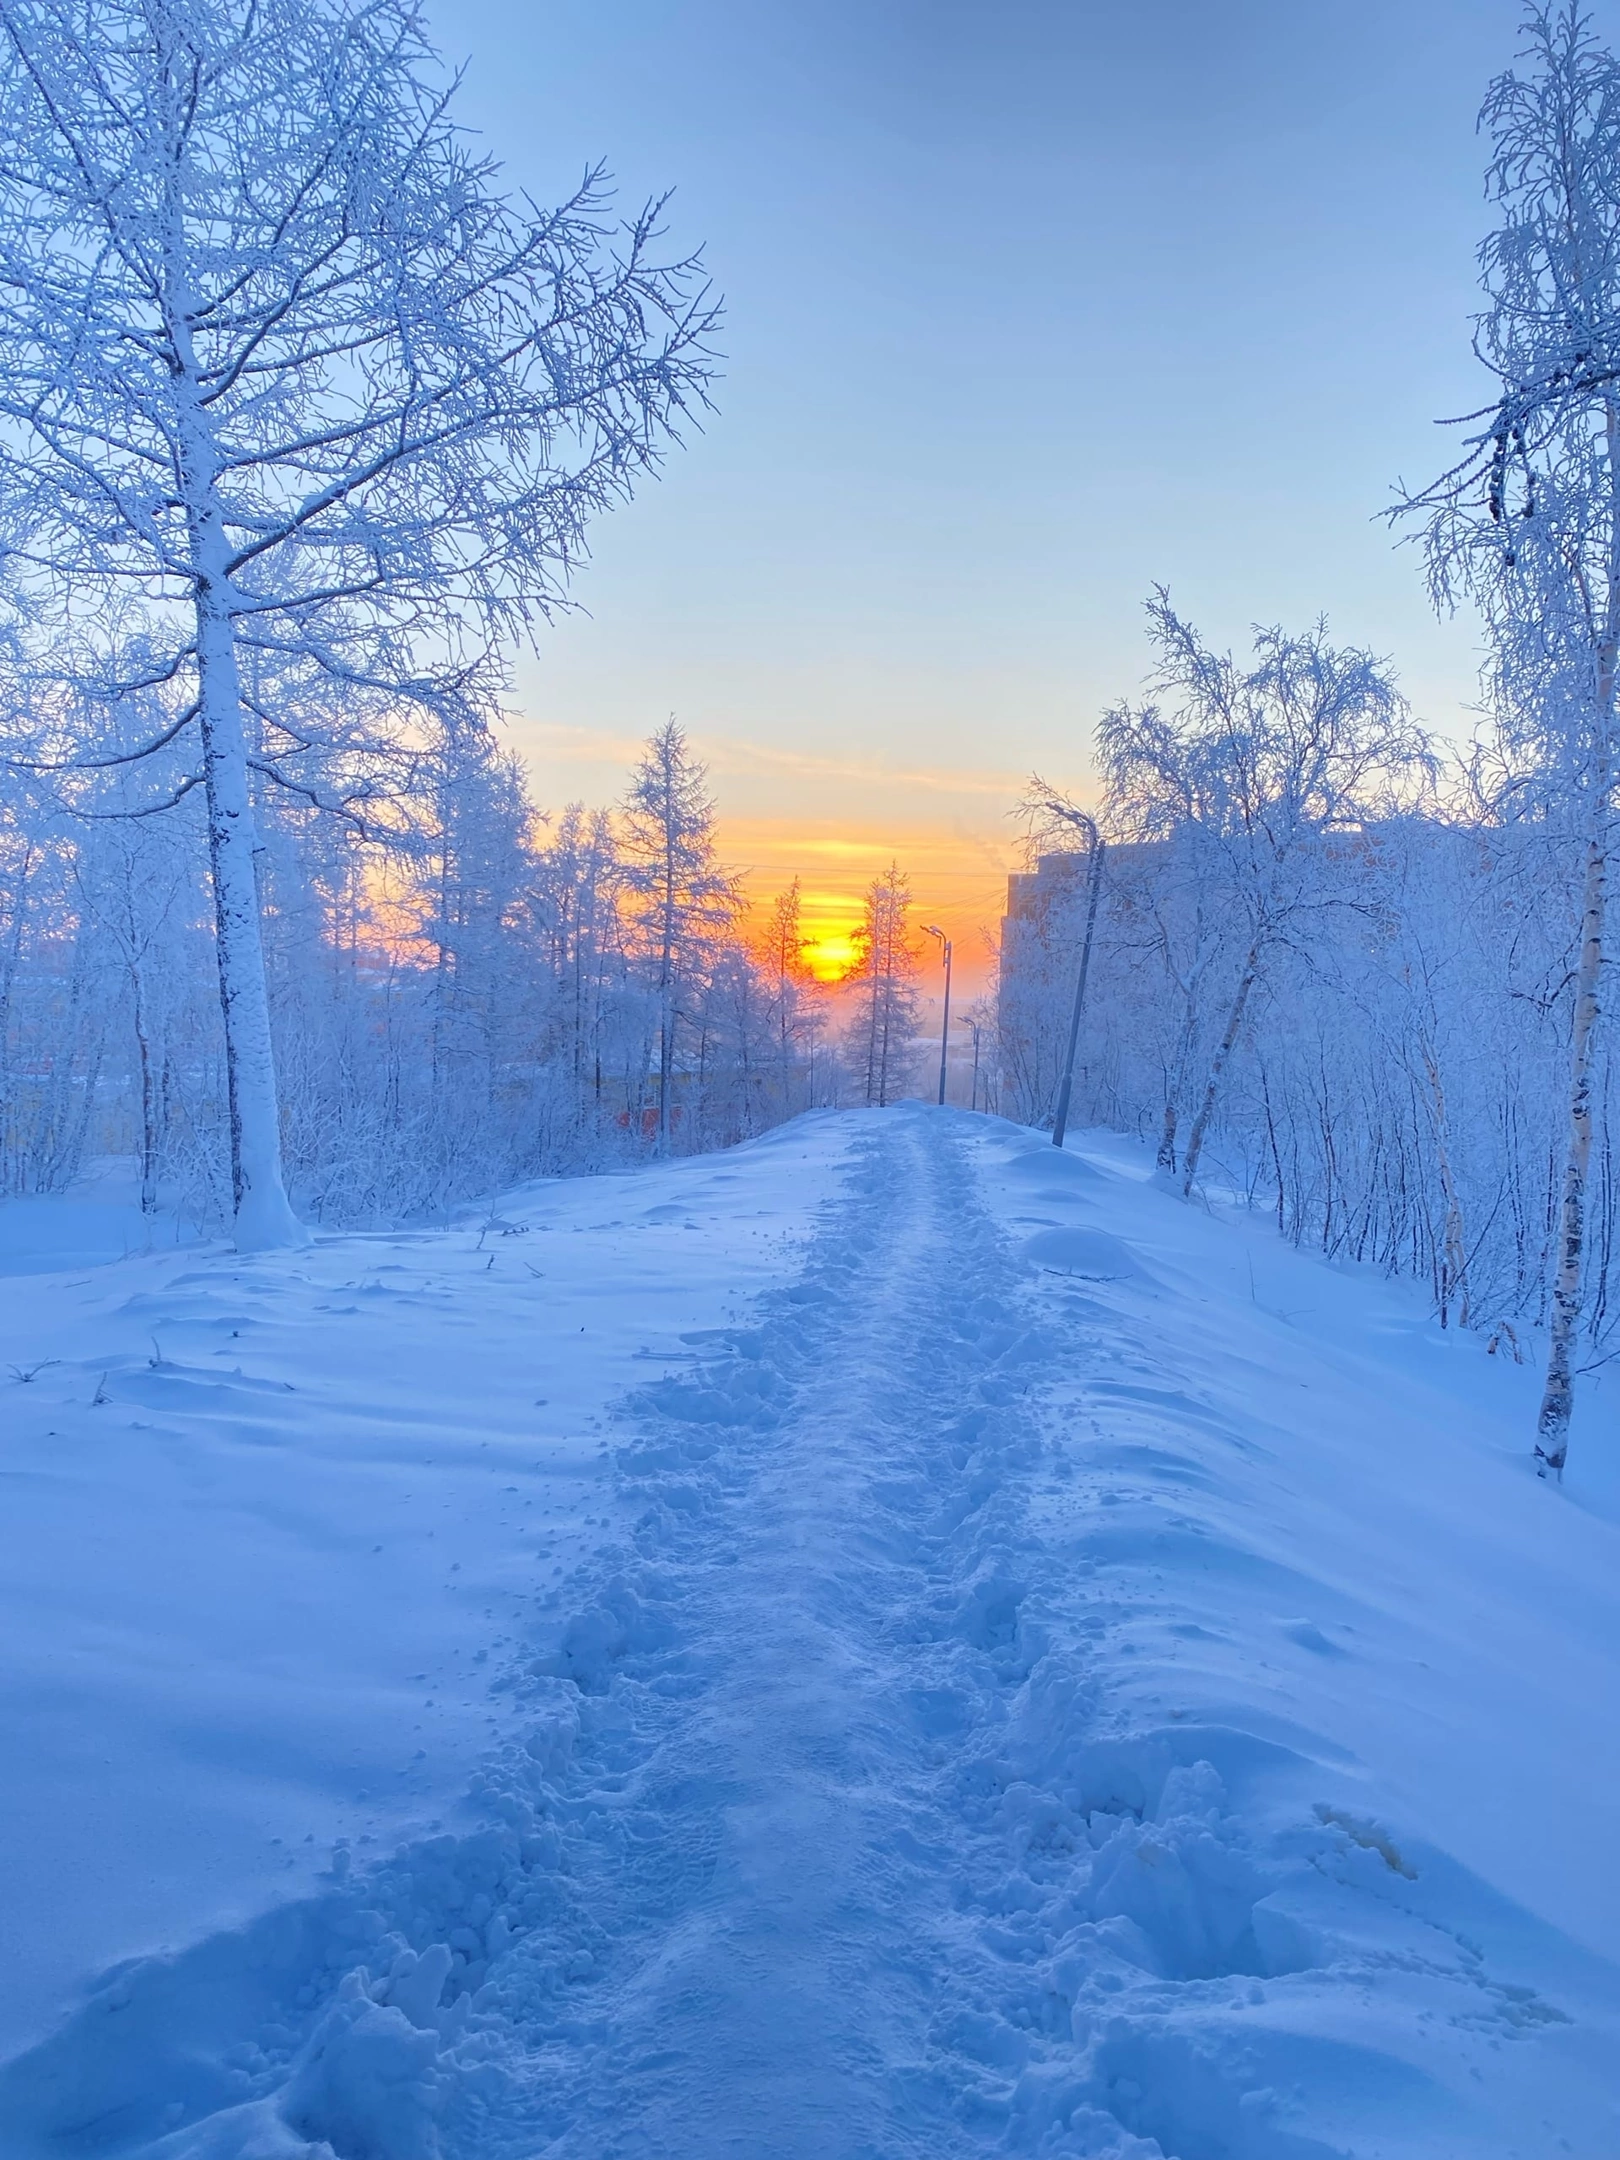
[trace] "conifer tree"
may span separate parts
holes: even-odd
[[[660,1154],[670,1150],[675,1109],[676,1055],[684,1021],[697,1009],[697,993],[721,936],[729,929],[740,904],[736,882],[717,864],[714,807],[704,765],[693,757],[684,731],[672,717],[648,739],[631,779],[622,818],[627,886],[638,899],[637,944],[650,969],[657,1014],[656,1131]]]
[[[916,980],[921,962],[909,923],[910,891],[907,875],[894,862],[868,886],[862,921],[855,934],[857,958],[845,981],[859,994],[848,1042],[866,1104],[881,1107],[895,1100],[903,1092],[916,1059],[920,1004]]]

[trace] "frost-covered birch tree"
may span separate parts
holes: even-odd
[[[130,756],[185,746],[176,792],[205,791],[226,1054],[237,1243],[251,1248],[300,1239],[281,1179],[276,1081],[255,860],[264,789],[361,813],[382,768],[409,756],[420,726],[481,724],[500,691],[504,651],[561,600],[590,515],[624,497],[704,390],[709,312],[691,265],[660,255],[656,208],[617,228],[596,172],[555,211],[510,198],[452,120],[452,93],[410,0],[0,0],[0,545],[16,614],[48,642],[54,625],[107,633],[105,658],[78,686],[111,702],[163,685],[172,716]],[[112,632],[144,623],[142,674],[121,675]]]
[[[1494,142],[1487,184],[1501,221],[1479,251],[1485,303],[1474,345],[1500,388],[1459,463],[1428,491],[1402,499],[1399,509],[1423,516],[1433,595],[1443,609],[1465,595],[1480,607],[1490,636],[1487,690],[1496,720],[1500,771],[1491,814],[1529,829],[1544,857],[1562,852],[1579,865],[1567,974],[1569,1077],[1546,1377],[1534,1452],[1542,1475],[1562,1476],[1572,1419],[1575,1345],[1582,1321],[1599,1025],[1607,950],[1608,882],[1615,838],[1616,670],[1620,657],[1620,65],[1596,37],[1588,11],[1572,4],[1530,8],[1524,23],[1522,65],[1493,83],[1481,117]]]
[[[1206,1066],[1181,1167],[1182,1193],[1191,1195],[1212,1116],[1253,996],[1273,953],[1316,902],[1322,847],[1332,835],[1356,832],[1424,768],[1426,748],[1384,666],[1362,650],[1331,646],[1321,622],[1299,636],[1274,628],[1256,630],[1253,657],[1246,667],[1210,649],[1174,612],[1162,588],[1149,603],[1150,630],[1158,655],[1151,686],[1164,702],[1118,706],[1104,716],[1098,735],[1111,819],[1128,840],[1197,846],[1203,875],[1221,876],[1232,892],[1238,937],[1224,1005]]]

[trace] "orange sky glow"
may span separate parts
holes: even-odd
[[[853,957],[852,935],[861,918],[866,887],[894,861],[909,875],[913,897],[912,924],[936,923],[954,943],[954,995],[971,998],[989,981],[1009,870],[1017,867],[1017,835],[1010,823],[1006,835],[990,839],[949,826],[726,817],[723,813],[718,834],[723,859],[742,874],[745,892],[760,916],[796,875],[801,881],[801,920],[807,940],[806,959],[819,978],[834,982]],[[932,994],[938,961],[926,954],[922,985]]]
[[[775,896],[798,876],[809,964],[825,980],[834,982],[853,957],[852,939],[869,882],[895,860],[911,880],[913,924],[937,923],[954,942],[953,995],[963,1002],[982,992],[991,980],[1008,873],[1021,865],[1023,829],[1012,813],[1028,779],[1019,769],[885,762],[877,758],[753,741],[698,726],[690,737],[717,804],[717,843],[721,862],[738,877],[761,925]],[[538,800],[555,808],[569,801],[617,803],[643,740],[627,730],[548,721],[521,709],[513,714],[513,740],[529,762]],[[932,952],[926,958],[920,984],[930,998],[937,996],[939,965]],[[1068,785],[1079,776],[1064,772],[1053,776]]]

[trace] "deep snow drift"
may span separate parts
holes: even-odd
[[[36,2041],[0,2071],[0,2150],[172,2160],[721,2160],[929,2160],[996,2152],[1139,2160],[1611,2156],[1620,2146],[1620,1880],[1612,1858],[1620,1633],[1620,1527],[1591,1479],[1540,1489],[1523,1459],[1532,1377],[1430,1328],[1406,1292],[1293,1254],[1252,1221],[1212,1219],[1151,1188],[1132,1149],[1088,1136],[1067,1154],[998,1121],[910,1108],[809,1120],[729,1156],[503,1200],[498,1225],[395,1240],[335,1239],[276,1263],[182,1253],[28,1283],[5,1321],[0,1366],[60,1358],[9,1392],[8,1755],[12,2033]]]

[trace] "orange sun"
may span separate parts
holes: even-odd
[[[935,997],[943,982],[937,950],[920,933],[923,922],[940,923],[954,939],[956,1005],[980,993],[988,976],[996,926],[1005,903],[1005,874],[1017,858],[1000,835],[992,842],[951,828],[901,824],[892,830],[853,830],[824,822],[802,825],[787,819],[726,821],[722,826],[723,847],[731,860],[749,865],[743,876],[759,924],[764,925],[778,896],[799,879],[801,956],[806,972],[834,992],[859,954],[855,936],[862,922],[869,883],[895,861],[912,876],[912,928],[924,950],[919,986],[926,998]]]
[[[823,983],[834,983],[841,980],[853,964],[858,954],[853,934],[842,927],[812,925],[807,932],[802,949],[805,963],[816,980]]]
[[[803,961],[818,983],[835,984],[845,976],[858,957],[856,937],[862,918],[860,898],[847,892],[812,888],[803,892],[800,923]]]

